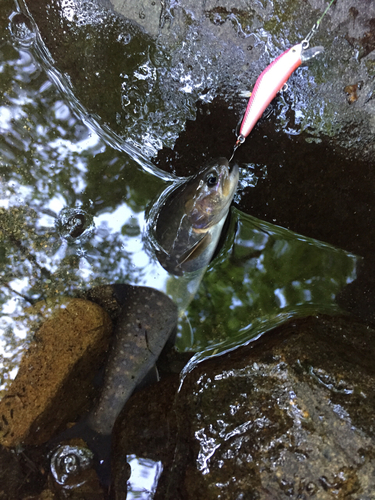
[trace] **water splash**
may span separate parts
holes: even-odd
[[[88,448],[80,446],[60,445],[54,452],[51,458],[50,469],[54,480],[65,489],[74,489],[81,486],[87,482],[86,471],[92,467],[94,455]]]
[[[122,138],[105,123],[100,123],[98,118],[89,113],[75,95],[69,78],[59,72],[54,66],[54,62],[48,49],[44,43],[37,27],[33,24],[33,31],[35,35],[35,43],[31,49],[37,60],[41,65],[49,78],[64,97],[69,104],[74,113],[80,117],[84,124],[105,142],[109,146],[118,151],[123,152],[130,156],[143,170],[163,180],[175,180],[176,176],[165,172],[159,169],[148,160],[148,159],[133,142],[131,139],[127,140]],[[32,19],[27,7],[24,3],[19,3],[18,8],[19,12],[14,14],[14,17],[21,16],[26,19]]]
[[[259,220],[233,209],[232,214],[231,226],[228,231],[228,238],[213,264],[204,277],[201,288],[187,313],[189,328],[180,325],[176,343],[180,350],[197,352],[182,372],[182,379],[199,362],[211,356],[222,354],[253,341],[269,330],[293,318],[319,313],[328,314],[337,314],[341,310],[334,299],[341,289],[356,278],[356,269],[361,258],[320,241],[305,237],[282,228]]]
[[[64,208],[59,214],[55,222],[55,226],[57,231],[63,239],[64,239],[69,243],[77,244],[78,245],[90,239],[93,235],[95,227],[93,216],[80,208]]]

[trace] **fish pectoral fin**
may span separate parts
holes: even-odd
[[[190,248],[183,254],[181,255],[181,259],[177,267],[181,266],[185,263],[189,261],[198,257],[208,246],[211,242],[212,238],[210,233],[206,232],[206,234]]]
[[[140,380],[136,386],[135,390],[137,391],[149,385],[151,385],[159,381],[160,379],[159,373],[157,368],[155,364],[145,375],[144,377],[140,379]]]

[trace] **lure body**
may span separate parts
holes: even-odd
[[[314,57],[323,51],[323,47],[316,47],[305,50],[302,42],[284,52],[279,56],[261,73],[256,82],[243,119],[240,130],[240,134],[237,140],[236,146],[242,143],[249,134],[267,107],[289,78],[292,73],[304,62]]]
[[[302,63],[302,42],[287,50],[279,56],[261,73],[256,82],[243,119],[240,130],[240,134],[243,138],[241,142],[247,137],[267,107],[291,75]]]

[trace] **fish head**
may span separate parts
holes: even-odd
[[[205,267],[210,262],[218,243],[223,225],[225,221],[237,186],[239,175],[239,170],[236,164],[230,165],[226,158],[218,158],[205,165],[193,176],[177,185],[175,189],[169,190],[161,196],[153,208],[155,215],[151,219],[151,226],[153,230],[151,234],[151,242],[156,256],[160,264],[170,273],[181,276],[184,272],[191,272]]]
[[[185,213],[191,224],[192,230],[198,233],[205,232],[220,221],[227,213],[238,183],[239,173],[238,166],[235,164],[231,166],[226,158],[218,158],[210,162],[198,173],[190,180],[189,187],[185,192],[186,196],[185,207]]]

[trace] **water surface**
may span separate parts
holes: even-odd
[[[95,285],[111,283],[126,283],[147,285],[166,290],[175,297],[182,291],[175,279],[167,276],[150,253],[145,237],[147,215],[162,190],[168,187],[175,177],[156,168],[139,149],[89,114],[75,96],[68,80],[54,66],[33,22],[17,10],[11,1],[4,3],[1,20],[2,29],[0,78],[1,96],[0,109],[2,133],[0,141],[1,207],[1,326],[3,333],[3,390],[9,378],[14,378],[23,347],[33,331],[27,322],[29,314],[25,308],[40,299],[56,298],[65,295],[75,296]],[[335,294],[347,283],[355,278],[356,257],[326,245],[234,211],[224,247],[211,266],[197,297],[181,323],[177,343],[178,349],[218,353],[242,344],[288,318],[319,312],[337,312]],[[243,164],[240,190],[252,188],[257,182],[257,176]],[[129,71],[139,74],[138,62]]]

